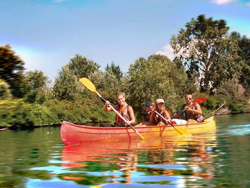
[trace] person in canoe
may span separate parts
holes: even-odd
[[[204,121],[204,116],[202,114],[202,110],[199,104],[195,102],[193,102],[193,98],[192,94],[186,94],[185,97],[186,104],[183,105],[181,111],[182,109],[182,113],[181,115],[184,119],[188,120],[187,121],[186,125],[187,124],[199,123]]]
[[[153,108],[154,110],[155,104],[150,101],[148,101],[144,104],[143,109],[144,107],[144,112],[143,114],[144,118],[144,122],[139,123],[141,124],[136,125],[136,127],[142,127],[150,125],[152,125],[152,123],[150,123],[150,116],[152,112]]]
[[[156,105],[155,109],[154,107],[150,116],[150,123],[155,124],[153,125],[158,125],[161,126],[159,125],[169,124],[167,123],[172,120],[171,119],[169,112],[166,110],[165,106],[165,103],[163,99],[157,99],[156,101]],[[162,115],[167,121],[166,121],[155,112],[156,111]]]
[[[145,116],[145,121],[148,122],[150,121],[150,116],[155,105],[153,105],[155,104],[149,101],[147,101],[144,106],[145,111],[145,115],[144,118]]]
[[[115,105],[114,108],[127,120],[126,122],[116,114],[116,121],[114,125],[115,126],[123,126],[121,127],[128,125],[134,125],[136,120],[135,121],[135,117],[134,112],[132,107],[126,103],[125,98],[125,93],[121,92],[122,93],[118,93],[117,98],[118,105]],[[112,108],[108,105],[110,105],[110,102],[108,101],[106,101],[104,108],[105,111],[112,111]]]

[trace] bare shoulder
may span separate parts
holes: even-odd
[[[128,110],[133,110],[132,106],[129,105],[128,108]]]

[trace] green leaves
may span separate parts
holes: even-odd
[[[173,110],[177,107],[175,101],[182,95],[185,88],[185,83],[187,79],[186,75],[183,68],[179,68],[165,56],[157,55],[151,55],[147,60],[143,58],[139,58],[135,63],[131,65],[128,74],[128,90],[129,96],[128,100],[133,106],[136,112],[140,112],[142,113],[144,109],[142,107],[146,101],[150,101],[154,102],[158,98],[162,98],[165,100],[167,108]]]
[[[211,93],[219,87],[221,82],[225,80],[232,79],[239,76],[240,66],[237,66],[239,60],[237,40],[228,36],[229,27],[226,26],[226,20],[215,20],[215,21],[211,18],[206,19],[204,15],[199,15],[196,20],[192,19],[189,23],[186,24],[186,29],[182,29],[177,36],[173,36],[171,41],[171,45],[178,59],[180,59],[185,67],[187,67],[187,73],[189,77],[193,82],[198,81],[201,91],[206,91],[207,93]]]
[[[82,84],[79,83],[79,78],[84,77],[85,77],[89,78],[95,74],[95,72],[98,72],[98,68],[101,67],[96,63],[81,56],[77,54],[74,58],[72,58],[70,62],[62,68],[63,69],[59,72],[59,76],[60,77],[56,78],[55,83],[53,89],[53,97],[59,100],[65,100],[74,101],[76,96],[81,93],[84,89],[82,85]]]
[[[16,56],[14,51],[12,51],[10,45],[5,45],[7,46],[0,46],[0,78],[7,82],[10,86],[11,91],[12,89],[12,94],[16,97],[23,97],[25,93],[26,92],[22,90],[24,84],[23,81],[24,77],[23,73],[24,67],[24,63],[17,55]]]

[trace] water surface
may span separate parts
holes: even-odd
[[[64,146],[60,137],[60,127],[51,127],[37,128],[32,130],[12,131],[9,130],[0,132],[1,145],[0,172],[0,187],[28,187],[32,188],[45,187],[93,187],[97,186],[102,187],[250,187],[250,147],[249,143],[250,137],[250,114],[224,116],[216,117],[217,127],[216,133],[212,134],[204,134],[192,137],[176,137],[161,139],[150,139],[146,141],[141,141],[117,143],[87,143],[80,145],[68,146]]]

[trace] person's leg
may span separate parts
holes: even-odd
[[[188,119],[186,124],[194,124],[198,123],[196,120],[192,119]]]

